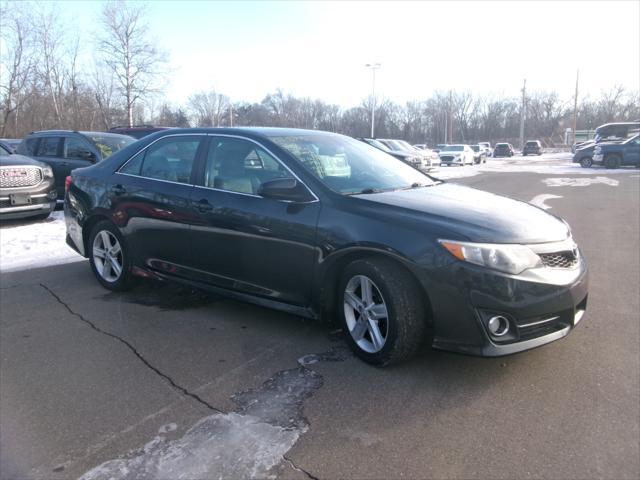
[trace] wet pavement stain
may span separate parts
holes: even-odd
[[[187,286],[177,284],[154,281],[146,281],[141,283],[129,292],[110,292],[98,297],[106,301],[121,301],[146,306],[159,308],[160,310],[169,311],[184,310],[203,307],[221,300],[223,297]]]
[[[181,438],[169,440],[163,434],[168,430],[163,426],[156,436],[143,447],[130,452],[117,459],[108,461],[85,473],[80,480],[134,480],[165,478],[266,478],[275,466],[288,461],[285,455],[309,428],[309,423],[303,412],[304,402],[323,385],[323,376],[308,366],[322,362],[342,362],[353,355],[345,346],[336,346],[323,353],[306,355],[298,359],[298,367],[279,371],[256,388],[235,394],[231,398],[237,406],[234,412],[214,414],[203,418],[194,425]],[[310,478],[316,478],[306,472]]]

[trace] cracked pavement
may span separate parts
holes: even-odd
[[[540,174],[486,174],[456,181],[527,200],[548,192],[562,196],[549,202],[551,211],[567,219],[590,264],[591,282],[588,311],[581,325],[568,338],[536,350],[498,359],[482,359],[424,349],[413,362],[387,369],[372,368],[350,356],[316,355],[342,346],[334,327],[177,286],[144,282],[131,292],[116,295],[101,288],[84,262],[0,275],[0,473],[2,479],[43,478],[51,480],[77,478],[107,461],[134,458],[146,450],[161,453],[185,442],[191,429],[204,420],[247,414],[279,428],[289,419],[300,435],[267,475],[283,478],[637,478],[640,473],[639,419],[640,387],[640,276],[638,247],[640,234],[640,182],[633,171],[605,175],[620,181],[618,187],[600,183],[582,187],[547,187]],[[284,374],[301,368],[298,359],[322,379],[317,388],[296,398],[295,415],[288,416],[263,406],[287,404],[277,389]]]

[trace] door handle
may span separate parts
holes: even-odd
[[[205,199],[201,199],[200,201],[194,201],[193,204],[194,208],[198,211],[202,213],[208,212],[213,210],[213,206]]]
[[[116,195],[121,195],[126,193],[126,189],[121,185],[118,184],[111,187],[111,192],[115,194]]]

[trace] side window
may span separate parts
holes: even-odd
[[[88,145],[82,140],[77,138],[69,137],[64,138],[63,154],[63,158],[69,159],[73,159],[90,160],[93,155]]]
[[[263,182],[277,178],[291,178],[292,176],[288,170],[266,151],[252,142],[234,138],[218,138],[212,137],[205,169],[204,185],[208,187],[240,193],[256,194],[260,186]]]
[[[168,137],[155,143],[145,150],[139,175],[144,177],[181,183],[189,184],[193,165],[201,139],[196,136],[185,136],[183,137]]]
[[[57,156],[57,152],[60,139],[60,137],[42,137],[41,141],[38,149],[37,156],[44,156],[53,157]]]
[[[36,148],[38,145],[38,137],[32,137],[28,138],[21,143],[19,147],[20,153],[23,153],[27,155],[36,155]]]

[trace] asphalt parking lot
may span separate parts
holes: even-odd
[[[640,170],[623,168],[615,172],[595,170],[585,174],[488,171],[452,181],[536,203],[565,218],[589,263],[591,277],[587,316],[567,338],[543,347],[509,357],[486,359],[441,352],[425,347],[414,361],[382,370],[362,363],[347,351],[335,327],[173,285],[143,283],[127,294],[108,293],[95,281],[86,261],[1,274],[0,397],[0,477],[4,479],[131,478],[267,478],[491,478],[634,479],[640,477]]]

